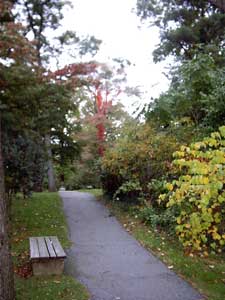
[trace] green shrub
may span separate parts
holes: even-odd
[[[168,209],[161,211],[158,210],[152,207],[146,207],[142,209],[139,214],[140,219],[146,224],[150,225],[151,227],[156,228],[158,227],[165,230],[166,231],[174,232],[174,228],[176,223],[176,219],[174,210],[172,209]]]
[[[148,192],[150,196],[151,202],[153,206],[156,204],[158,206],[156,201],[155,200],[156,198],[157,200],[160,195],[161,194],[166,192],[165,185],[166,181],[164,177],[160,178],[162,179],[153,179],[149,182],[147,186],[148,188]]]
[[[175,138],[171,135],[167,135],[163,132],[157,132],[147,124],[145,125],[140,125],[125,132],[123,134],[117,141],[114,147],[106,151],[102,161],[102,182],[104,191],[108,194],[114,195],[120,188],[122,186],[123,192],[125,193],[124,187],[126,187],[128,182],[139,182],[143,192],[147,195],[149,190],[148,184],[152,179],[156,179],[160,180],[164,176],[171,170],[172,154],[177,148],[177,143]],[[130,197],[130,190],[126,196]]]
[[[114,200],[124,200],[133,201],[137,201],[142,198],[143,194],[142,188],[139,181],[127,181],[120,186],[114,194],[113,197]]]
[[[225,125],[216,132],[212,133],[210,137],[204,139],[203,141],[191,144],[190,147],[181,146],[180,150],[174,153],[175,160],[172,162],[182,174],[179,179],[167,184],[168,193],[160,196],[158,201],[167,200],[167,207],[172,207],[176,206],[180,209],[180,213],[177,219],[176,233],[186,249],[187,247],[192,251],[201,251],[207,253],[208,249],[220,252],[224,250],[225,242]]]

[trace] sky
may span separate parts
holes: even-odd
[[[109,63],[112,58],[122,57],[129,60],[132,64],[127,71],[127,81],[129,86],[139,86],[142,92],[142,96],[141,100],[136,98],[132,99],[125,97],[121,100],[124,105],[129,112],[133,111],[135,107],[149,102],[151,97],[156,97],[168,88],[168,81],[163,73],[165,70],[166,63],[153,64],[152,52],[159,41],[159,34],[157,28],[151,28],[141,23],[134,11],[136,4],[136,0],[71,0],[73,7],[65,10],[63,24],[63,29],[76,31],[80,35],[93,35],[97,38],[102,40],[102,44],[98,53],[94,58],[96,61]],[[64,64],[70,63],[68,57],[68,63],[64,57]]]

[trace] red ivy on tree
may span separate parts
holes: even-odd
[[[97,112],[95,116],[95,118],[97,121],[97,126],[96,124],[97,132],[97,138],[99,142],[99,147],[98,151],[100,156],[103,156],[104,154],[105,131],[105,127],[104,122],[106,120],[109,109],[112,107],[112,101],[108,101],[108,97],[109,93],[110,92],[106,91],[105,99],[103,101],[103,95],[102,97],[103,92],[100,88],[100,87],[97,88],[96,97],[96,108]]]
[[[104,87],[104,84],[102,84],[103,78],[102,79],[97,70],[104,65],[96,62],[89,62],[87,63],[77,63],[68,65],[61,69],[54,72],[49,72],[48,76],[57,83],[62,84],[68,84],[74,88],[85,86],[88,86],[92,91],[95,101],[95,113],[93,117],[88,120],[94,124],[95,124],[97,131],[97,139],[99,144],[98,151],[99,155],[102,156],[104,155],[104,145],[106,137],[106,131],[105,124],[109,111],[112,106],[112,100],[109,100],[110,90]],[[119,95],[121,91],[119,90],[115,97]]]

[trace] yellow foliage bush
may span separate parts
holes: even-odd
[[[177,221],[176,232],[184,247],[193,251],[200,251],[207,254],[208,249],[220,252],[225,249],[225,126],[219,127],[219,132],[212,133],[210,137],[204,139],[203,141],[191,144],[190,147],[182,146],[179,151],[174,153],[174,159],[173,163],[181,175],[178,180],[166,184],[167,194],[160,195],[159,201],[167,201],[167,207],[177,206],[180,211]]]

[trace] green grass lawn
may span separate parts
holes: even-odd
[[[211,255],[207,258],[185,254],[180,244],[175,238],[170,236],[165,233],[155,230],[154,230],[140,222],[137,215],[134,213],[134,209],[129,209],[128,205],[121,204],[121,202],[115,201],[104,200],[102,196],[98,198],[102,201],[118,219],[127,231],[131,233],[142,245],[156,256],[182,277],[184,278],[196,288],[210,300],[220,300],[225,299],[225,255]]]
[[[30,198],[25,200],[18,195],[12,200],[11,229],[11,241],[12,253],[15,269],[16,300],[33,300],[37,299],[50,300],[85,300],[89,299],[89,295],[85,288],[71,277],[64,275],[60,276],[36,277],[32,276],[29,263],[29,243],[28,238],[32,236],[58,236],[61,243],[64,248],[69,247],[71,242],[68,239],[67,227],[62,208],[61,200],[57,193],[36,193]]]
[[[100,189],[81,189],[77,191],[82,192],[84,192],[89,193],[95,196],[95,197],[99,197],[102,196],[102,190]]]

